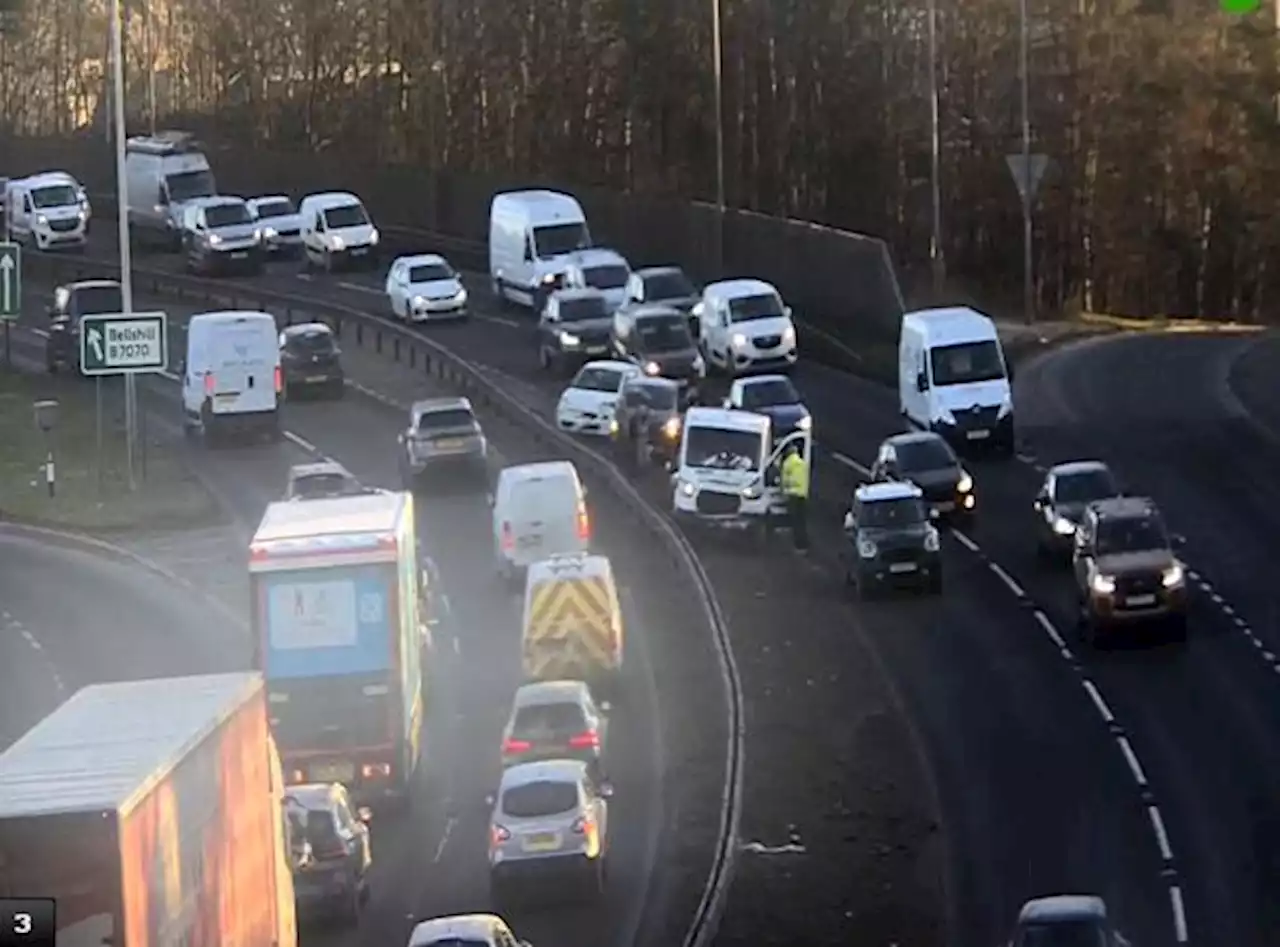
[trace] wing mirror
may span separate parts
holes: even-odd
[[[922,393],[928,390],[929,386],[927,375],[922,371],[917,374],[916,381],[916,385],[917,391]]]
[[[787,305],[788,306],[784,306],[783,314],[788,318],[792,318],[793,310],[791,306]]]

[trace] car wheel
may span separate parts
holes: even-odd
[[[332,274],[334,271],[334,263],[332,253],[325,249],[323,256],[323,269],[326,274]]]
[[[550,353],[546,346],[539,346],[539,366],[544,371],[550,371],[552,367]]]

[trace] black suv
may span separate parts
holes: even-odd
[[[680,407],[681,389],[677,382],[661,377],[635,376],[625,381],[615,411],[616,429],[613,436],[618,450],[637,470],[649,464],[660,465],[674,459],[679,449],[682,428]]]
[[[341,352],[331,329],[323,323],[313,322],[288,326],[281,333],[279,339],[280,358],[286,397],[296,397],[304,392],[322,394],[341,399],[345,393],[344,372],[341,360]]]
[[[1096,501],[1087,507],[1075,535],[1073,562],[1079,609],[1079,624],[1084,642],[1096,645],[1105,635],[1127,627],[1152,623],[1166,626],[1174,640],[1183,640],[1187,632],[1187,582],[1185,568],[1174,555],[1164,522],[1154,502],[1148,498],[1126,497]]]
[[[62,285],[55,288],[53,300],[47,311],[49,319],[45,350],[47,370],[53,374],[63,369],[79,372],[80,350],[80,318],[87,315],[115,314],[123,312],[122,290],[119,282],[110,280],[85,280]]]
[[[940,551],[940,537],[933,525],[920,488],[911,483],[889,482],[863,485],[856,490],[844,524],[849,543],[845,563],[846,584],[856,586],[860,598],[870,598],[875,592],[899,586],[908,586],[935,594],[941,594],[943,578]]]
[[[349,923],[357,924],[370,897],[369,875],[372,859],[367,809],[354,809],[345,787],[336,783],[314,783],[290,786],[285,791],[283,802],[286,815],[295,897],[300,913],[334,913]]]

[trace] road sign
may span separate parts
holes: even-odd
[[[127,314],[99,314],[82,316],[80,320],[80,362],[82,375],[93,376],[165,371],[167,367],[167,315],[163,311]]]
[[[0,321],[15,321],[19,318],[21,311],[22,288],[21,281],[21,247],[15,243],[0,243]]]
[[[1032,153],[1025,162],[1022,154],[1006,155],[1005,159],[1012,175],[1020,197],[1024,200],[1034,198],[1050,163],[1049,155],[1040,153]]]

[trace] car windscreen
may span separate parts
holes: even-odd
[[[247,206],[242,204],[220,204],[206,207],[205,216],[207,225],[212,228],[249,223],[251,219]]]
[[[689,466],[746,471],[759,471],[763,444],[762,436],[755,432],[703,426],[699,425],[687,429],[685,435],[685,464]]]
[[[580,371],[572,383],[571,387],[587,390],[607,392],[617,392],[623,379],[622,372],[612,369],[587,366]]]
[[[590,245],[590,236],[585,222],[575,222],[536,227],[533,231],[535,251],[539,259],[562,255],[578,250],[588,249]]]
[[[211,171],[206,169],[178,173],[167,175],[165,180],[171,201],[180,202],[202,197],[210,197],[216,195],[216,186]]]
[[[361,226],[369,223],[369,219],[363,207],[358,202],[328,209],[323,212],[326,226],[334,229]]]
[[[693,297],[696,293],[695,289],[682,271],[672,271],[655,274],[645,278],[645,298],[651,300],[680,299]]]
[[[737,323],[758,319],[778,317],[782,316],[784,312],[784,307],[780,298],[774,292],[740,297],[730,299],[728,303],[731,321]]]
[[[636,319],[635,330],[642,351],[657,353],[678,351],[692,348],[694,344],[686,318],[675,315],[668,316],[650,316]]]
[[[288,334],[285,338],[285,348],[309,354],[320,354],[332,352],[335,347],[335,341],[331,332],[317,331]]]
[[[1116,496],[1119,492],[1118,487],[1109,471],[1099,469],[1064,475],[1058,475],[1055,479],[1055,501],[1061,503],[1084,503]]]
[[[889,529],[913,526],[927,521],[928,517],[924,504],[917,498],[901,498],[890,500],[880,500],[862,504],[859,513],[859,525],[868,528],[885,528]]]
[[[764,381],[756,381],[744,386],[742,400],[743,408],[750,410],[770,406],[799,404],[801,400],[794,387],[788,379],[781,378]]]
[[[626,266],[610,264],[582,268],[583,278],[589,287],[603,290],[618,289],[625,286],[630,274]]]
[[[604,298],[597,296],[591,296],[582,298],[564,299],[559,300],[559,312],[562,322],[577,322],[604,318],[608,315]]]
[[[74,290],[74,312],[78,315],[108,313],[119,313],[123,311],[122,291],[119,285],[85,286]]]
[[[80,199],[78,189],[68,184],[60,184],[36,188],[31,192],[32,202],[35,208],[39,209],[78,205]]]
[[[1100,926],[1094,920],[1077,920],[1038,924],[1031,924],[1023,928],[1016,942],[1016,947],[1108,947],[1108,938]]]
[[[934,386],[941,386],[999,380],[1006,376],[998,344],[994,340],[983,341],[936,347],[929,352]]]
[[[488,941],[484,940],[478,940],[456,937],[445,937],[431,941],[422,947],[490,947]]]
[[[676,387],[668,385],[646,384],[639,384],[632,389],[638,398],[650,408],[660,411],[675,411],[679,405],[679,392]]]
[[[440,263],[420,264],[411,266],[408,275],[409,282],[415,284],[453,279],[456,275],[448,265]]]
[[[533,818],[558,814],[575,810],[579,803],[578,787],[574,782],[539,780],[505,790],[502,795],[501,812],[517,818]]]
[[[322,473],[306,475],[293,482],[292,496],[303,499],[317,498],[341,495],[358,489],[350,478],[338,473]]]
[[[476,420],[471,412],[461,408],[450,409],[422,412],[418,417],[417,427],[419,431],[446,430],[455,430],[459,428],[469,428],[474,426]]]
[[[574,702],[529,705],[518,709],[513,724],[513,732],[523,737],[552,736],[578,733],[584,729],[586,724],[585,714],[581,705]]]
[[[1169,544],[1162,525],[1154,518],[1133,516],[1116,518],[1102,519],[1097,527],[1096,550],[1100,556],[1165,549]]]
[[[956,466],[958,462],[954,453],[941,438],[932,438],[924,440],[912,441],[895,444],[895,450],[899,467],[905,471],[919,471],[947,469]]]
[[[259,219],[266,219],[291,215],[296,213],[290,201],[283,199],[277,200],[265,201],[256,205],[256,214]]]

